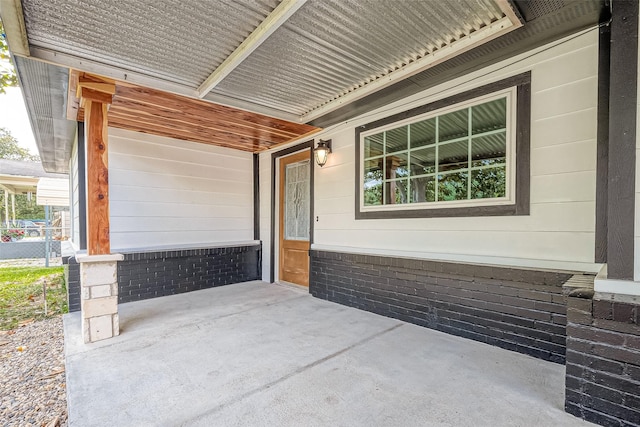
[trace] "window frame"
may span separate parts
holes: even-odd
[[[529,215],[530,179],[530,148],[531,72],[526,72],[421,106],[357,127],[355,131],[355,159],[356,165],[355,188],[355,219],[408,218]],[[364,137],[384,131],[437,116],[502,97],[512,91],[513,95],[508,95],[514,105],[507,105],[507,195],[502,198],[464,200],[364,206]]]

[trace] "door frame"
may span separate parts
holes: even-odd
[[[310,193],[309,244],[312,245],[314,236],[314,169],[315,165],[313,149],[314,147],[314,139],[295,145],[273,153],[271,157],[271,216],[270,239],[270,271],[269,280],[272,284],[275,279],[275,256],[277,236],[276,235],[276,215],[280,216],[282,214],[277,207],[276,192],[276,187],[279,177],[279,172],[276,166],[279,158],[301,151],[309,150],[310,158]]]

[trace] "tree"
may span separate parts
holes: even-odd
[[[36,196],[35,191],[30,196],[27,194],[16,194],[15,197],[16,219],[45,219],[44,206],[36,205]],[[6,218],[4,208],[5,204],[4,199],[5,195],[3,191],[0,191],[0,225]],[[12,220],[12,204],[11,195],[8,195],[7,203],[9,208],[9,216]]]
[[[5,93],[5,88],[10,87],[17,86],[17,79],[14,68],[11,63],[9,51],[2,21],[0,21],[0,94]]]
[[[0,159],[34,161],[40,161],[39,156],[31,154],[28,149],[19,146],[17,139],[11,135],[11,134],[7,129],[0,127]]]

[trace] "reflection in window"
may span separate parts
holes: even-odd
[[[364,137],[364,205],[369,206],[501,198],[506,196],[507,110],[507,95],[500,98],[386,130]]]

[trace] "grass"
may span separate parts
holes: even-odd
[[[63,267],[11,267],[9,268],[0,268],[0,330],[7,330],[12,329],[24,322],[39,320],[67,312],[66,289],[64,278]],[[43,283],[46,283],[47,316],[45,316],[43,289]]]

